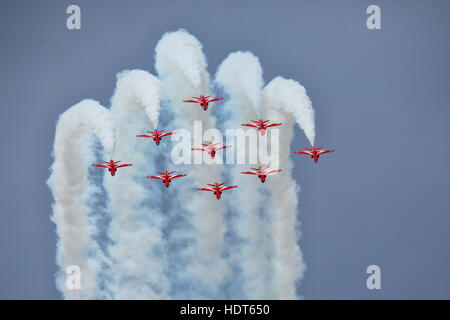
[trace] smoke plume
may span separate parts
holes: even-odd
[[[156,299],[167,298],[169,285],[164,275],[164,257],[161,251],[164,218],[160,208],[160,198],[154,184],[149,183],[145,177],[151,172],[157,151],[155,144],[150,140],[144,140],[135,136],[155,127],[158,122],[159,109],[161,97],[160,82],[157,78],[145,71],[139,70],[121,72],[117,78],[116,89],[111,101],[111,112],[116,124],[116,138],[117,144],[114,154],[115,160],[120,160],[124,163],[132,163],[133,166],[120,169],[116,176],[112,177],[106,171],[104,179],[105,188],[109,197],[109,210],[112,218],[109,230],[109,234],[112,244],[109,249],[110,261],[110,273],[109,286],[115,299]]]
[[[209,194],[195,191],[195,187],[203,187],[206,183],[222,182],[222,169],[220,165],[212,164],[183,165],[175,166],[169,159],[166,166],[188,174],[182,183],[178,183],[177,197],[171,199],[173,205],[167,214],[174,219],[185,219],[185,226],[172,231],[169,241],[172,247],[181,242],[192,243],[192,245],[179,250],[179,258],[173,260],[177,266],[176,285],[179,290],[175,295],[186,298],[223,298],[222,287],[229,270],[223,255],[223,249],[225,232],[224,217],[226,210],[223,202],[219,202]],[[195,136],[194,127],[196,121],[200,121],[203,130],[215,128],[215,120],[210,114],[210,110],[205,111],[197,104],[184,103],[183,100],[202,95],[209,96],[209,75],[206,69],[207,66],[201,43],[193,36],[183,30],[165,34],[157,45],[155,52],[155,67],[162,82],[166,106],[170,106],[173,119],[168,126],[172,128],[184,128],[190,135],[190,141],[184,141],[190,153],[190,147],[199,147],[202,142],[202,136]],[[220,106],[210,104],[210,108],[220,108]],[[186,294],[180,293],[189,290]]]
[[[57,278],[57,286],[66,299],[95,299],[100,297],[100,291],[97,278],[104,257],[96,242],[93,238],[96,232],[95,225],[89,215],[90,209],[87,202],[96,192],[95,188],[89,181],[87,177],[87,168],[93,157],[87,136],[93,134],[98,138],[106,154],[112,154],[115,142],[114,124],[109,111],[93,100],[84,100],[70,108],[61,115],[57,123],[53,151],[54,160],[48,184],[52,192],[54,200],[52,220],[56,225],[58,238],[57,251],[57,263],[60,268]],[[73,290],[67,285],[66,274],[68,266],[78,266],[82,272],[81,281],[79,290]]]

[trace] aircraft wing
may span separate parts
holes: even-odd
[[[160,135],[160,137],[169,136],[167,135],[171,135],[175,132],[167,132],[169,133],[164,133]]]
[[[132,164],[123,164],[118,166],[115,168],[127,167],[128,166],[132,166]]]
[[[217,150],[228,148],[232,146],[219,146],[221,147],[217,147],[216,150]]]
[[[210,188],[197,188],[197,190],[204,191],[210,191],[214,192],[214,190]]]
[[[98,164],[93,164],[90,166],[98,167],[107,168],[109,167],[104,165]]]
[[[263,173],[267,175],[268,175],[277,173],[283,171],[280,169],[276,169],[278,170],[273,170]]]
[[[202,148],[191,148],[191,150],[198,151],[208,151],[206,149]]]
[[[333,152],[336,150],[323,150],[318,152],[319,155],[327,153]]]
[[[270,127],[279,126],[283,124],[281,123],[274,123],[266,125],[266,128]]]
[[[259,127],[257,125],[249,124],[241,124],[242,126],[253,127]]]
[[[165,178],[162,176],[148,176],[145,178],[154,179],[158,179],[162,180]]]
[[[183,100],[183,102],[197,103],[199,103],[199,101],[193,100]]]
[[[176,174],[178,175],[174,175],[170,177],[172,179],[182,177],[187,176],[187,174]]]
[[[212,102],[216,101],[223,100],[223,98],[215,98],[213,99],[209,99],[208,102]]]
[[[152,138],[152,136],[148,135],[136,135],[136,137],[141,137]]]
[[[293,153],[300,154],[311,155],[311,152],[305,151],[298,151]]]
[[[241,172],[241,174],[247,174],[258,175],[258,173],[257,172],[247,171],[245,172]]]
[[[232,189],[238,187],[236,186],[228,186],[220,188],[220,192],[221,191]]]

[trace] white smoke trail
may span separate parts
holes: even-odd
[[[257,57],[250,52],[237,51],[230,54],[220,65],[216,74],[216,80],[221,86],[225,88],[231,99],[238,101],[240,101],[244,108],[242,112],[239,112],[239,117],[246,116],[254,119],[260,116],[261,106],[261,93],[263,85],[263,72],[261,66]],[[235,107],[232,111],[237,114],[238,110]]]
[[[231,247],[230,256],[233,264],[238,266],[242,273],[240,282],[243,293],[231,291],[232,298],[257,299],[269,299],[273,298],[272,288],[268,285],[271,271],[269,256],[270,244],[267,237],[267,218],[259,214],[264,202],[264,195],[261,188],[261,184],[255,177],[241,174],[242,171],[248,171],[250,165],[244,164],[239,164],[230,168],[231,184],[237,185],[242,189],[231,198],[227,198],[227,202],[236,214],[236,218],[231,221],[239,245]],[[260,119],[262,89],[263,83],[262,70],[258,58],[248,52],[236,52],[230,54],[219,66],[216,76],[216,82],[228,95],[229,99],[222,107],[227,110],[225,117],[224,127],[228,129],[235,129],[242,128],[240,123]],[[249,148],[245,148],[246,158],[249,154]],[[236,278],[231,280],[238,282]]]
[[[149,184],[145,176],[151,172],[155,158],[159,151],[153,141],[135,137],[151,127],[150,120],[155,129],[158,122],[159,108],[161,97],[160,80],[143,70],[124,71],[118,75],[115,93],[111,101],[111,112],[116,124],[116,146],[114,157],[124,163],[132,163],[133,167],[127,167],[119,170],[115,177],[111,177],[106,171],[104,183],[109,196],[109,206],[112,219],[109,231],[109,236],[113,243],[109,250],[111,260],[110,271],[110,288],[115,299],[157,299],[166,298],[169,290],[169,285],[164,273],[164,258],[161,251],[164,217],[160,209],[160,193],[154,184]]]
[[[279,145],[280,167],[284,169],[284,174],[280,174],[270,177],[275,184],[282,187],[271,189],[270,204],[266,209],[267,213],[271,215],[271,228],[273,243],[273,277],[272,281],[277,299],[297,299],[296,285],[303,276],[306,268],[298,242],[298,231],[299,223],[297,216],[298,199],[297,195],[299,188],[296,182],[292,177],[291,145],[293,138],[293,128],[294,120],[303,130],[312,145],[314,141],[314,112],[309,98],[304,88],[297,82],[277,77],[270,82],[263,90],[263,107],[268,118],[275,118],[284,123],[280,129],[282,138]]]
[[[177,271],[174,292],[175,298],[223,298],[222,288],[225,278],[228,273],[228,267],[223,256],[223,249],[225,230],[224,220],[223,216],[226,212],[224,203],[213,198],[211,194],[196,191],[194,187],[200,187],[208,183],[221,182],[221,167],[215,164],[209,165],[201,164],[190,166],[179,166],[175,167],[171,161],[166,161],[167,169],[181,170],[189,174],[184,180],[176,185],[176,197],[169,199],[173,207],[166,213],[177,220],[185,219],[187,226],[172,231],[169,241],[173,243],[194,243],[190,246],[182,248],[174,262],[179,267],[173,266]],[[212,108],[221,108],[211,104],[210,109],[204,112],[199,105],[181,102],[194,96],[208,95],[209,89],[209,76],[206,70],[207,66],[201,43],[193,36],[183,30],[165,34],[159,42],[155,51],[155,66],[163,85],[164,96],[169,104],[175,118],[170,124],[171,129],[183,128],[188,130],[194,138],[194,121],[201,121],[204,129],[214,128],[215,124],[210,114]],[[202,143],[201,138],[195,143]],[[187,294],[183,289],[190,290]],[[187,211],[182,211],[183,206]]]
[[[89,216],[89,207],[87,203],[90,197],[95,191],[95,187],[89,183],[87,176],[87,167],[93,156],[85,138],[91,134],[95,135],[100,141],[105,151],[108,155],[112,154],[114,147],[114,124],[109,111],[93,100],[84,100],[70,108],[61,115],[57,123],[53,151],[54,160],[51,170],[51,174],[47,182],[52,192],[54,199],[52,221],[56,224],[58,237],[57,252],[57,263],[60,269],[57,279],[57,286],[66,299],[95,299],[101,297],[98,280],[98,275],[100,270],[103,257],[98,245],[93,238],[96,232],[94,224]],[[72,290],[66,284],[66,272],[68,267],[73,265],[79,267],[81,272],[81,286],[79,290]]]
[[[308,139],[311,145],[314,146],[315,134],[314,109],[312,107],[311,99],[307,96],[305,88],[296,81],[291,79],[285,79],[281,77],[275,77],[267,86],[266,91],[272,105],[277,108],[291,114],[294,118],[296,122],[303,131]]]

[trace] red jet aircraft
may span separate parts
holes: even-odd
[[[164,132],[167,130],[156,130],[156,129],[153,131],[146,131],[151,134],[149,135],[146,134],[142,135],[136,135],[136,137],[139,137],[152,138],[154,142],[158,145],[159,145],[162,137],[168,136],[173,134],[175,132]]]
[[[202,96],[202,95],[199,97],[194,97],[192,98],[196,100],[183,100],[183,102],[198,103],[200,104],[205,111],[207,110],[210,102],[218,101],[224,99],[222,98],[210,98],[210,96]]]
[[[92,166],[97,167],[107,168],[111,174],[111,176],[114,176],[118,168],[130,166],[132,166],[132,164],[124,164],[118,165],[119,162],[122,162],[120,161],[115,161],[111,160],[109,161],[100,161],[102,162],[106,164],[107,165],[99,164],[92,164]]]
[[[169,172],[167,170],[163,172],[157,172],[162,175],[160,176],[148,176],[145,178],[154,179],[160,179],[164,183],[165,187],[169,187],[170,183],[172,180],[173,179],[183,177],[188,175],[184,174],[180,174],[172,175],[177,171],[173,171]]]
[[[303,154],[311,156],[311,157],[315,163],[317,163],[321,154],[330,153],[335,151],[334,149],[326,150],[319,150],[323,148],[324,147],[317,147],[319,148],[314,147],[312,148],[306,148],[304,149],[309,151],[298,151],[293,153],[299,154]]]
[[[260,167],[256,168],[251,168],[252,171],[241,172],[242,174],[257,175],[261,182],[264,183],[268,174],[269,175],[275,174],[282,171],[281,169],[266,171],[270,168],[266,167]]]
[[[231,147],[232,146],[218,146],[217,147],[218,143],[209,143],[207,144],[201,144],[205,147],[203,148],[193,148],[190,150],[201,151],[205,151],[209,153],[212,159],[214,159],[216,154],[216,151],[219,150]]]
[[[256,124],[248,124],[250,123],[241,124],[242,126],[253,127],[257,128],[261,135],[264,135],[267,128],[271,127],[278,126],[282,125],[282,123],[269,123],[270,120],[260,120],[254,121],[256,120],[252,120],[250,121]]]
[[[206,184],[212,188],[197,188],[197,190],[204,191],[209,191],[213,192],[217,199],[220,199],[223,191],[226,190],[232,189],[238,187],[236,186],[224,186],[223,187],[224,183],[217,183],[217,182],[213,184]]]

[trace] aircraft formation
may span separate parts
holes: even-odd
[[[145,178],[161,180],[166,188],[168,188],[173,179],[179,178],[187,176],[187,174],[175,174],[177,171],[167,171],[157,173],[160,175],[148,176]],[[301,151],[295,151],[294,154],[301,154],[310,156],[316,164],[318,162],[320,155],[336,151],[333,149],[323,149],[323,147],[313,147],[311,148],[305,148]],[[272,170],[268,167],[251,168],[252,171],[245,171],[240,173],[250,175],[256,175],[263,184],[266,180],[267,176],[279,173],[281,169]],[[243,123],[242,126],[252,127],[256,128],[261,135],[264,135],[267,129],[273,127],[282,125],[282,123],[270,123],[270,120],[263,120],[251,120],[252,123]],[[212,184],[207,184],[208,187],[200,188],[196,189],[200,191],[209,191],[213,193],[219,201],[223,191],[239,187],[237,186],[228,186],[223,183],[216,182]],[[107,168],[111,176],[115,176],[118,168],[132,166],[132,164],[118,164],[122,161],[101,161],[103,164],[92,164],[93,167]],[[217,151],[231,147],[232,146],[225,146],[210,142],[206,144],[202,144],[202,147],[196,148],[190,150],[207,152],[213,160]],[[151,138],[158,146],[162,138],[173,134],[175,132],[166,132],[166,130],[155,130],[151,131],[145,131],[149,134],[144,134],[136,135],[136,137]],[[209,96],[200,95],[200,97],[193,97],[192,100],[183,100],[183,102],[198,103],[205,111],[209,108],[209,103],[221,100],[224,98],[212,98]]]

